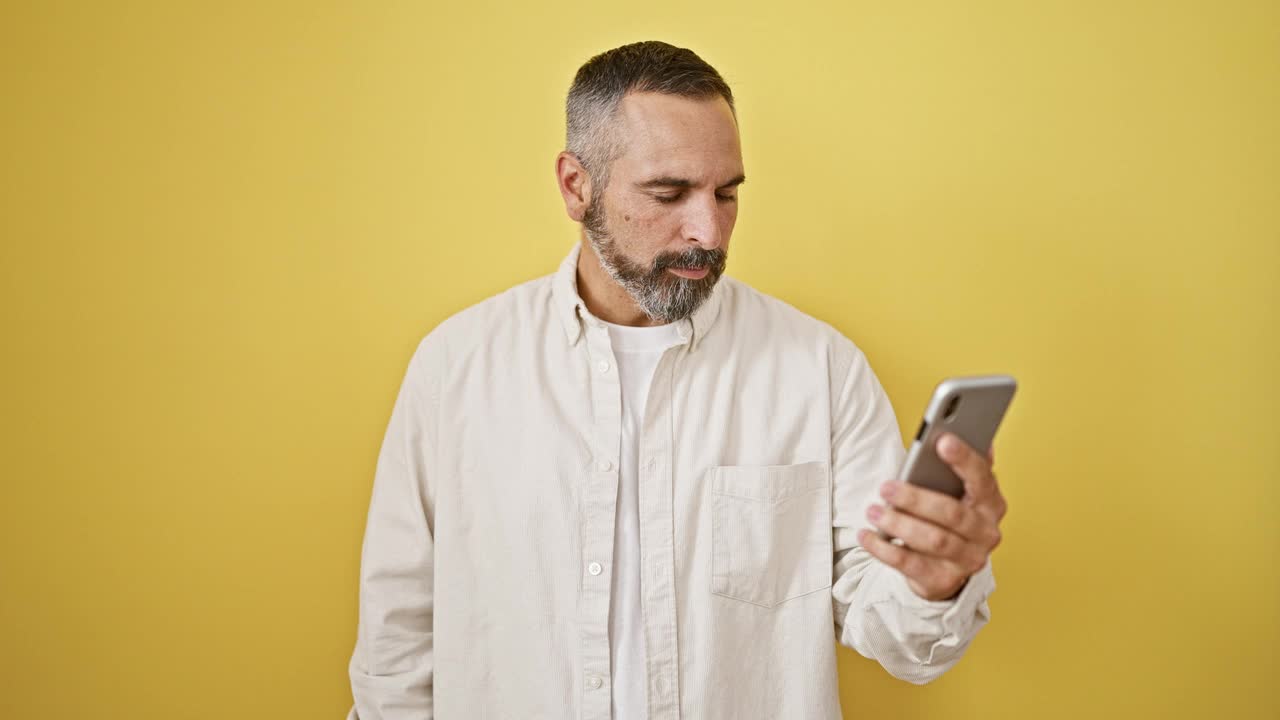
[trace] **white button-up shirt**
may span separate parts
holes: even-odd
[[[912,592],[901,574],[868,554],[855,540],[881,483],[895,476],[905,454],[893,407],[859,347],[834,328],[725,274],[702,306],[680,325],[680,342],[662,353],[651,382],[638,442],[640,567],[648,710],[652,720],[841,719],[834,641],[845,644],[905,681],[925,683],[951,668],[989,617],[987,597],[995,587],[990,562],[950,601],[926,601]],[[587,310],[576,288],[577,243],[556,272],[516,286],[447,318],[423,338],[409,362],[378,457],[362,552],[357,639],[349,667],[354,701],[348,720],[609,719],[611,704],[609,618],[621,427],[620,387],[608,329]]]

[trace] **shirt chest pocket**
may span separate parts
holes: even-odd
[[[797,464],[762,466],[717,466],[709,469],[712,532],[711,593],[771,608],[792,598],[832,586],[832,572],[830,495],[826,462],[815,461]]]

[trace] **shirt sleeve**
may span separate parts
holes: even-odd
[[[913,593],[901,572],[883,563],[857,544],[857,531],[863,528],[875,529],[864,514],[871,503],[882,502],[878,490],[881,484],[895,476],[906,457],[893,407],[861,350],[848,341],[846,369],[832,399],[833,551],[833,604],[837,641],[878,662],[894,677],[921,685],[939,677],[958,662],[978,631],[988,622],[990,615],[987,598],[995,587],[990,558],[984,568],[970,577],[956,598],[944,601],[928,601]]]
[[[435,423],[438,374],[433,368],[430,335],[421,342],[410,361],[396,399],[378,456],[362,549],[359,582],[359,614],[356,644],[348,667],[354,702],[346,720],[428,720],[433,717],[433,543],[434,507],[430,473]]]

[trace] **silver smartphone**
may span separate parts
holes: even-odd
[[[937,453],[936,443],[943,432],[954,433],[981,453],[986,454],[1016,390],[1016,379],[1007,375],[951,377],[938,384],[926,409],[921,423],[898,476],[899,480],[960,498],[964,495],[964,482]],[[899,540],[880,530],[881,537],[902,544]]]

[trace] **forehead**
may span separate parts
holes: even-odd
[[[668,176],[684,177],[701,182],[720,183],[743,172],[738,130],[728,103],[720,95],[707,99],[694,99],[651,92],[629,94],[620,103],[617,128],[624,141],[625,151],[617,160],[612,171],[637,180],[649,177]]]

